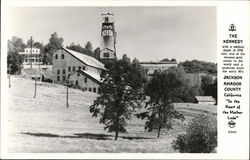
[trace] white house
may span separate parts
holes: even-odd
[[[23,64],[23,65],[27,65],[31,64],[32,61],[32,65],[37,65],[42,64],[42,59],[41,55],[40,50],[39,48],[25,48],[25,51],[23,52],[19,52],[19,55],[22,55],[24,59]]]

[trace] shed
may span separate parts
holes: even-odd
[[[199,104],[200,104],[215,105],[216,101],[212,96],[195,96],[195,102]]]

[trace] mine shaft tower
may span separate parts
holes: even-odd
[[[116,33],[114,23],[114,15],[111,13],[105,13],[107,14],[102,14],[102,19],[101,36],[101,46],[100,57],[100,61],[106,64],[106,63],[115,59],[116,59]]]

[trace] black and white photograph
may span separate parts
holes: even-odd
[[[51,6],[9,5],[5,11],[7,17],[5,39],[1,43],[7,47],[5,62],[6,66],[2,74],[6,73],[6,103],[5,110],[6,142],[5,151],[9,153],[151,153],[169,153],[182,154],[189,153],[214,155],[218,153],[218,114],[221,110],[218,102],[223,101],[230,103],[230,99],[218,96],[218,57],[218,25],[217,6],[153,6],[67,6]],[[227,114],[229,129],[237,128],[238,122],[235,116],[242,113],[224,110],[222,114]],[[226,28],[231,34],[238,25],[231,23]],[[236,91],[228,87],[223,91]]]
[[[167,153],[180,152],[202,153],[212,152],[217,146],[216,110],[217,88],[216,43],[216,7],[211,7],[12,7],[10,11],[10,23],[16,23],[10,29],[10,36],[8,42],[8,55],[7,59],[10,82],[9,105],[9,134],[11,141],[8,149],[13,152],[144,152]]]

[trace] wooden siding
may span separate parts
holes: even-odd
[[[73,73],[73,67],[75,67],[75,71],[77,71],[81,66],[81,69],[86,68],[84,69],[92,72],[99,73],[101,72],[101,70],[90,66],[88,66],[84,63],[78,59],[74,57],[69,53],[62,49],[60,49],[54,53],[53,56],[53,81],[56,83],[65,83],[65,81],[63,81],[63,77],[65,77],[65,80],[68,80],[68,75]],[[60,79],[58,82],[57,78],[59,75]],[[65,69],[65,74],[63,74],[63,70]],[[64,59],[62,59],[62,55],[64,55]],[[58,75],[58,70],[60,70],[59,74]],[[56,56],[57,54],[57,59],[55,58]],[[69,72],[69,68],[70,66],[70,70]]]
[[[82,89],[88,91],[90,91],[91,88],[91,92],[94,92],[94,88],[96,88],[96,93],[98,92],[99,84],[91,79],[87,76],[80,73],[80,72],[77,72],[73,73],[70,77],[70,83],[74,85],[76,85],[76,81],[78,81],[78,86]],[[87,78],[87,82],[86,83],[85,78]]]

